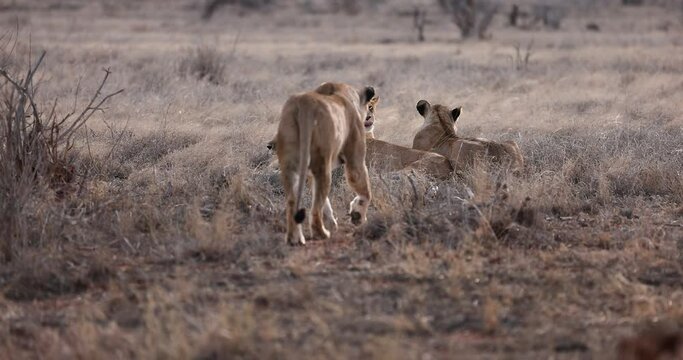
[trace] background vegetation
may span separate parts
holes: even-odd
[[[683,108],[682,12],[679,3],[662,1],[627,7],[620,1],[518,2],[519,20],[511,25],[512,4],[489,2],[495,9],[485,30],[464,34],[451,9],[482,2],[394,1],[224,1],[208,13],[209,1],[40,1],[2,2],[0,67],[7,76],[0,83],[0,245],[0,353],[20,358],[326,358],[480,358],[615,358],[618,341],[656,322],[675,334],[681,327],[683,295]],[[346,218],[330,241],[314,241],[302,249],[284,245],[283,193],[265,145],[275,132],[280,108],[288,96],[330,80],[376,86],[382,99],[377,111],[378,138],[408,146],[421,121],[414,107],[419,98],[464,108],[458,127],[462,135],[517,141],[529,165],[519,176],[481,166],[448,181],[437,182],[420,175],[372,173],[374,197],[368,224],[355,229]],[[64,138],[51,138],[49,129],[73,112],[59,131],[63,133],[83,110],[93,115]],[[339,215],[352,196],[341,179],[334,184],[332,204]],[[44,49],[46,54],[31,81],[25,81]],[[95,108],[90,102],[121,90]],[[103,68],[112,72],[102,84]],[[19,139],[8,129],[19,129]]]

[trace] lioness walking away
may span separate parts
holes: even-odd
[[[294,245],[305,244],[301,223],[305,220],[306,212],[301,203],[307,175],[312,174],[313,200],[311,226],[316,237],[329,238],[330,234],[323,224],[322,213],[323,206],[332,218],[328,197],[331,186],[331,170],[338,162],[344,163],[347,181],[352,189],[357,195],[350,204],[349,213],[354,224],[359,224],[365,221],[368,207],[371,200],[371,190],[365,160],[366,148],[363,122],[366,117],[368,101],[375,96],[375,90],[370,86],[358,91],[346,84],[336,83],[324,83],[312,92],[292,96],[288,99],[283,108],[275,141],[281,177],[286,194],[287,242]]]

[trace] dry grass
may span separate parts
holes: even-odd
[[[29,2],[0,16],[4,28],[13,29],[18,18],[34,52],[46,48],[48,59],[41,73],[40,103],[72,97],[74,84],[97,75],[102,67],[112,68],[111,87],[127,89],[76,134],[72,160],[77,188],[58,197],[47,187],[33,194],[20,215],[28,229],[11,262],[0,263],[0,354],[12,354],[12,358],[379,358],[491,358],[614,358],[619,340],[654,322],[681,323],[683,226],[683,69],[678,14],[651,7],[573,9],[560,30],[531,32],[505,28],[501,17],[491,24],[492,40],[460,42],[451,19],[439,17],[436,5],[428,9],[427,43],[414,44],[410,18],[401,15],[413,5],[399,1],[355,16],[298,13],[290,8],[241,17],[219,9],[208,23],[200,21],[201,9],[186,2],[136,2],[134,10],[75,1],[72,7],[53,8]],[[406,146],[421,123],[414,107],[418,99],[464,107],[458,130],[465,135],[517,141],[529,164],[520,176],[482,165],[452,180],[436,182],[417,174],[372,173],[373,201],[368,224],[355,229],[346,218],[329,241],[314,241],[304,248],[290,248],[284,244],[283,194],[278,175],[267,168],[270,159],[265,145],[275,132],[279,110],[287,96],[330,79],[377,87],[383,100],[378,110],[377,137]],[[352,196],[340,175],[335,177],[331,202],[339,215]],[[515,59],[515,44],[529,44],[533,38],[533,54],[522,68]],[[587,21],[600,24],[601,33],[585,32]],[[82,98],[95,84],[83,81]]]

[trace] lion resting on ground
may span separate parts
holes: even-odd
[[[311,173],[313,197],[311,227],[316,236],[329,239],[330,234],[323,224],[322,211],[324,207],[329,216],[333,217],[328,197],[331,185],[331,172],[337,163],[344,163],[348,184],[357,195],[350,204],[349,212],[355,225],[366,221],[367,210],[371,199],[371,190],[365,160],[366,150],[363,121],[366,117],[368,101],[376,95],[374,89],[368,86],[359,92],[349,85],[338,83],[324,83],[314,91],[292,96],[284,104],[275,141],[281,177],[286,195],[286,216],[287,226],[286,241],[290,244],[306,244],[301,225],[307,213],[300,205],[307,175]]]
[[[438,154],[426,151],[417,150],[375,139],[374,134],[375,110],[380,98],[375,96],[369,103],[368,115],[364,123],[367,149],[366,160],[367,164],[372,164],[374,169],[381,171],[389,171],[415,170],[438,179],[447,179],[452,175],[453,169],[447,158]]]
[[[461,112],[461,106],[450,110],[446,107],[438,104],[432,105],[425,100],[420,100],[415,108],[424,119],[424,124],[414,137],[413,148],[426,151],[432,151],[447,157],[456,171],[469,168],[477,158],[489,159],[496,163],[509,164],[514,171],[521,171],[524,166],[524,160],[518,145],[513,141],[498,142],[482,139],[459,137],[456,133],[455,123]]]

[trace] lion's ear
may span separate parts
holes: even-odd
[[[455,108],[451,111],[451,114],[453,118],[454,122],[457,121],[457,120],[461,113],[462,107],[460,106]]]
[[[424,100],[421,100],[417,102],[416,108],[417,110],[420,115],[424,117],[425,116],[426,116],[427,111],[431,105],[430,105],[428,101]]]
[[[363,91],[364,99],[364,104],[365,104],[369,102],[375,97],[376,93],[374,88],[370,86],[366,87],[365,87]]]
[[[316,88],[315,92],[316,92],[322,95],[330,95],[334,94],[335,90],[335,84],[330,82],[324,82]]]

